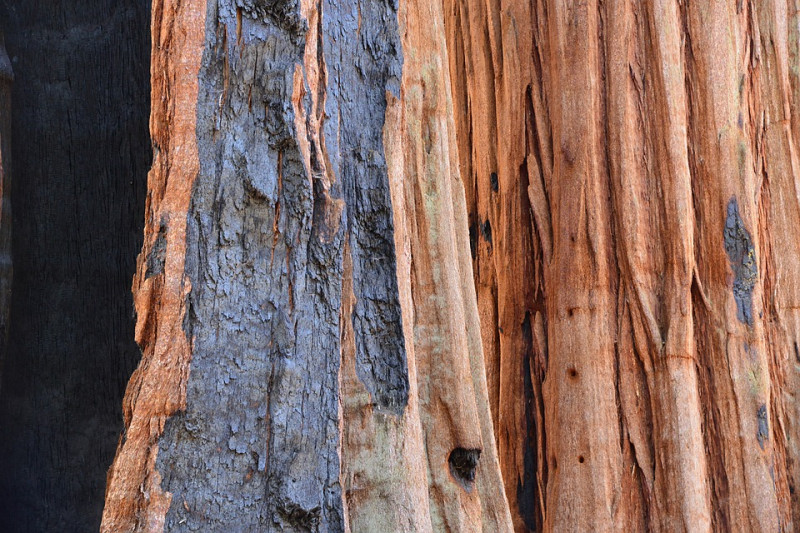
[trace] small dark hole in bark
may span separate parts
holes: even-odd
[[[567,373],[569,377],[574,379],[577,378],[578,373],[577,371],[574,367],[570,367],[567,371]]]
[[[475,479],[476,468],[480,457],[481,449],[474,449],[456,448],[450,452],[448,460],[451,474],[465,489],[469,490]]]
[[[584,456],[580,455],[578,458],[579,463],[583,464],[585,461],[585,460]]]
[[[569,317],[572,317],[574,314],[574,308],[569,308],[567,312]]]
[[[491,225],[488,219],[481,225],[481,231],[482,235],[487,242],[491,245],[492,243],[492,230]]]
[[[551,460],[551,468],[552,470],[556,470],[558,466],[556,457],[552,455]]]
[[[498,192],[499,188],[499,183],[498,176],[496,172],[492,172],[490,176],[490,182],[492,191],[497,192]]]

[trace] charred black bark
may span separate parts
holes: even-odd
[[[122,425],[121,400],[127,380],[140,356],[134,338],[130,284],[141,245],[146,177],[151,155],[148,131],[149,101],[149,0],[73,0],[65,3],[40,0],[0,0],[0,21],[15,74],[12,114],[14,176],[12,190],[14,271],[8,348],[0,391],[0,531],[97,531],[103,506],[106,471],[112,459]]]

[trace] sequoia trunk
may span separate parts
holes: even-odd
[[[470,213],[474,270],[494,425],[508,499],[517,530],[544,530],[766,531],[791,530],[798,522],[798,351],[798,169],[798,7],[795,1],[738,2],[614,1],[601,2],[513,1],[492,3],[444,0],[461,172]]]
[[[506,530],[511,528],[491,426],[469,254],[464,193],[458,170],[441,5],[427,2],[258,2],[158,0],[153,4],[152,135],[156,153],[148,185],[145,243],[133,285],[138,319],[136,336],[144,357],[128,388],[124,405],[126,430],[109,477],[103,531],[226,530],[234,524],[243,531],[282,530],[374,531],[464,529]]]
[[[153,0],[150,127],[155,161],[148,177],[144,240],[133,285],[141,363],[128,384],[123,407],[125,429],[108,476],[102,531],[479,531],[789,531],[799,523],[800,385],[800,158],[800,5],[794,0],[720,2],[511,0]],[[50,360],[26,359],[36,333],[67,310],[46,300],[56,289],[47,273],[46,251],[58,247],[29,219],[20,219],[14,263],[30,269],[14,281],[15,295],[0,410],[12,446],[0,465],[20,463],[20,443],[31,442],[39,403],[25,403],[25,379],[64,371]],[[40,183],[37,151],[15,147],[15,208],[34,213],[60,188]],[[25,36],[38,36],[33,2],[19,8],[15,50]],[[8,123],[0,118],[0,194],[7,196]],[[15,122],[15,143],[36,106],[32,90]],[[3,326],[10,269],[0,272],[0,332]],[[0,217],[0,265],[9,231],[3,202]],[[7,104],[8,78],[0,57],[0,106]],[[72,336],[59,325],[43,351]],[[47,219],[56,231],[87,217]],[[50,84],[48,68],[19,73]],[[67,401],[48,389],[37,399]],[[123,322],[103,326],[120,338]],[[70,149],[55,154],[68,167]]]

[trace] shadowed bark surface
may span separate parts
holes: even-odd
[[[12,184],[14,269],[8,344],[3,365],[0,402],[0,530],[11,532],[50,531],[87,532],[99,527],[107,471],[122,427],[120,403],[126,382],[141,355],[134,341],[130,284],[136,254],[141,245],[146,172],[149,166],[151,149],[147,131],[149,58],[149,2],[144,0],[10,1],[0,2],[0,23],[15,76],[10,117],[4,113],[0,122],[11,121],[15,180]]]

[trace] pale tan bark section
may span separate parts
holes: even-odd
[[[190,342],[183,330],[186,297],[190,289],[184,270],[186,223],[192,185],[199,168],[195,129],[199,71],[205,33],[205,0],[156,0],[152,6],[151,135],[155,146],[154,163],[148,177],[144,248],[138,259],[133,288],[137,316],[136,339],[143,352],[142,361],[129,382],[124,401],[125,430],[109,473],[101,532],[133,531],[161,532],[172,495],[162,491],[160,474],[155,470],[158,441],[168,417],[185,406],[186,386],[191,355]],[[163,272],[148,275],[148,255],[159,252],[159,233],[165,240],[163,259]]]
[[[342,358],[339,377],[341,445],[341,479],[346,529],[353,532],[390,531],[406,532],[430,530],[431,524],[428,482],[422,427],[420,423],[416,362],[413,327],[405,327],[404,332],[409,378],[409,401],[402,417],[389,416],[374,410],[370,395],[357,376],[355,365],[355,343],[351,316],[354,305],[352,261],[347,244],[344,253],[344,272],[341,317]],[[401,129],[402,106],[399,99],[387,92],[386,124],[383,131],[393,207],[398,280],[403,323],[408,326],[415,321],[410,270],[411,262],[411,246],[406,225],[406,208],[403,192],[403,137]]]

